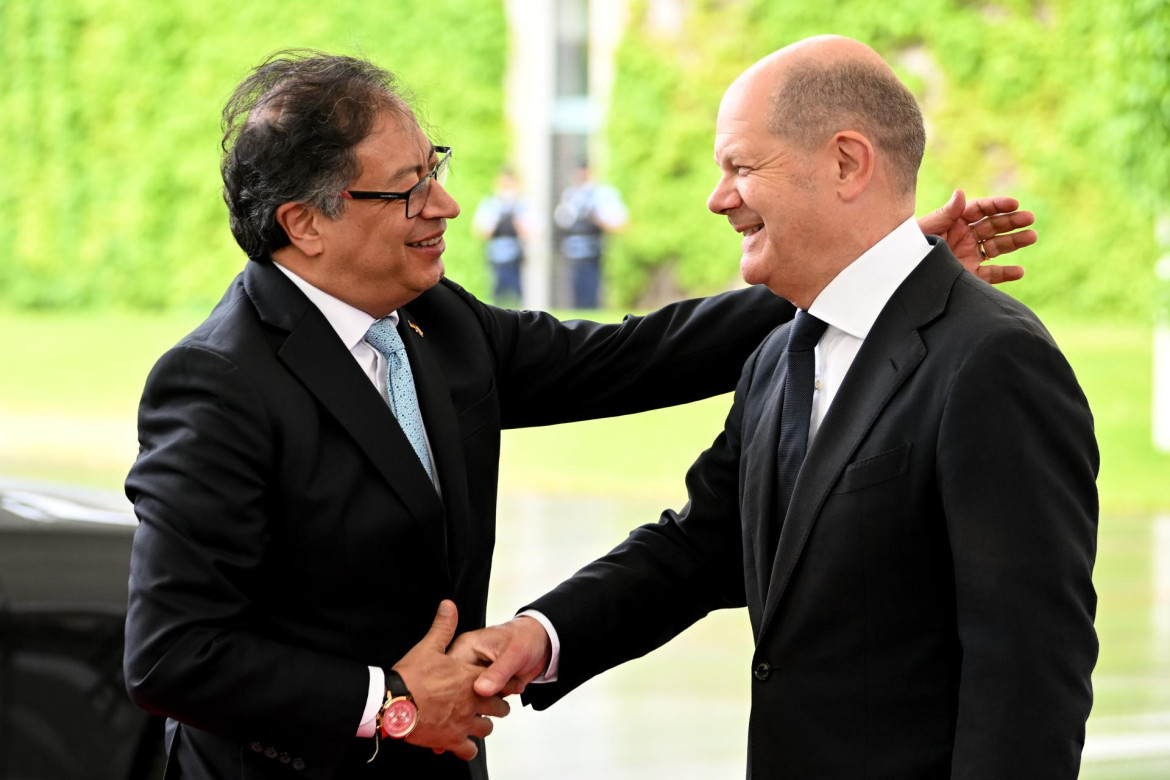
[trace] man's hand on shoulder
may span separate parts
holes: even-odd
[[[479,750],[469,737],[485,737],[493,731],[493,724],[489,717],[505,717],[511,708],[500,696],[479,696],[473,689],[473,684],[482,671],[480,667],[445,653],[458,625],[457,609],[452,601],[444,600],[440,605],[431,629],[393,668],[400,674],[415,700],[418,711],[418,725],[405,739],[409,743],[432,748],[436,753],[451,752],[465,760],[472,760]]]
[[[1013,281],[1024,276],[1024,269],[1018,265],[1007,266],[983,264],[988,260],[1004,255],[1034,244],[1037,240],[1036,231],[1027,228],[1036,221],[1032,212],[1019,210],[1019,200],[1003,196],[980,198],[967,203],[962,190],[955,190],[948,203],[917,221],[923,233],[942,236],[952,252],[965,268],[991,284]]]

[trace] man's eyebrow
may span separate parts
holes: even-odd
[[[422,173],[429,172],[430,167],[429,162],[431,157],[435,156],[436,152],[435,144],[431,146],[426,165],[410,164],[403,166],[393,173],[388,181],[393,182],[409,174],[413,173],[421,176]]]
[[[426,169],[425,166],[417,164],[410,164],[402,167],[393,173],[389,179],[390,183],[396,181],[412,173],[421,176]]]

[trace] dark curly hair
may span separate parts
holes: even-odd
[[[283,50],[270,55],[236,89],[224,108],[221,169],[232,234],[251,260],[268,261],[272,252],[291,243],[275,217],[277,208],[288,201],[314,206],[329,218],[337,218],[346,204],[340,193],[360,171],[354,147],[370,134],[379,115],[388,110],[413,124],[417,121],[393,75],[365,60],[308,50]]]

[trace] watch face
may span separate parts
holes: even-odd
[[[391,738],[400,739],[410,734],[417,724],[417,708],[412,700],[402,697],[393,699],[385,709],[382,718],[382,728],[384,736]]]

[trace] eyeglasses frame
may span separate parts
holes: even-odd
[[[400,192],[349,190],[342,191],[341,196],[353,200],[382,200],[386,201],[401,200],[406,201],[406,215],[407,219],[416,217],[425,207],[429,195],[430,181],[438,181],[440,185],[444,183],[450,164],[453,149],[449,146],[436,146],[432,147],[434,153],[443,155],[425,176],[409,190]],[[423,192],[423,200],[417,211],[412,214],[410,207],[410,197]]]

